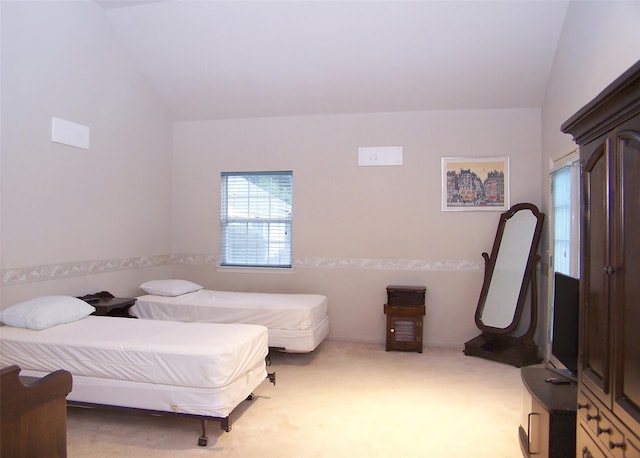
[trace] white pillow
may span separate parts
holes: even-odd
[[[201,285],[185,280],[175,279],[168,279],[166,280],[154,280],[143,283],[140,288],[149,294],[164,296],[176,296],[204,289]]]
[[[10,326],[27,328],[38,330],[45,329],[60,324],[72,322],[83,318],[94,312],[96,308],[77,298],[69,296],[42,296],[12,305],[0,311],[0,321]]]

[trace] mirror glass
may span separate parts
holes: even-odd
[[[521,302],[520,295],[525,286],[526,274],[533,243],[535,239],[538,222],[538,218],[530,208],[524,208],[517,211],[509,218],[504,220],[504,225],[501,240],[497,240],[494,249],[495,263],[484,301],[478,317],[481,324],[487,327],[502,329],[508,328],[514,325],[518,317],[518,307]]]

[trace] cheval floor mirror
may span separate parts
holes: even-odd
[[[535,205],[528,203],[520,203],[501,214],[491,254],[482,253],[485,263],[484,279],[475,315],[475,323],[482,332],[479,336],[465,343],[464,354],[471,356],[477,356],[521,367],[542,362],[538,354],[538,347],[533,338],[537,322],[537,293],[536,270],[540,257],[537,253],[544,217]],[[528,323],[521,320],[528,296],[531,297]]]

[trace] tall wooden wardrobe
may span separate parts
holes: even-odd
[[[581,174],[580,325],[576,456],[584,457],[640,458],[640,61],[562,125],[563,132],[571,134],[580,148]]]

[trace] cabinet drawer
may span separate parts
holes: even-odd
[[[584,425],[580,424],[577,429],[577,458],[598,458],[606,456],[605,454],[591,438],[584,428]]]
[[[627,438],[626,442],[627,448],[625,451],[625,458],[640,458],[640,441],[635,438]]]
[[[609,418],[606,414],[600,411],[600,419],[597,424],[596,431],[597,437],[601,444],[602,448],[608,449],[611,454],[614,458],[623,458],[626,456],[624,452],[626,448],[624,435]]]
[[[389,304],[384,304],[384,313],[388,315],[399,316],[421,316],[425,315],[425,310],[426,310],[424,305],[412,307],[407,307],[393,306]]]
[[[577,413],[578,420],[588,429],[593,433],[597,435],[598,422],[600,418],[600,414],[599,407],[586,395],[584,391],[580,390],[578,394]]]
[[[608,410],[594,401],[590,395],[581,390],[578,395],[578,414],[579,424],[578,433],[579,437],[577,451],[580,458],[583,449],[587,449],[584,456],[604,456],[612,458],[640,458],[640,440],[618,419]],[[590,436],[590,440],[595,443],[602,452],[598,455],[593,452],[592,446],[584,445],[589,441],[583,436]]]

